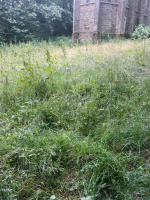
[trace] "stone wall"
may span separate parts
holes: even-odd
[[[147,16],[146,25],[150,25],[150,0],[149,0],[147,4],[147,9],[146,14]]]
[[[127,36],[131,34],[134,30],[137,25],[143,23],[150,26],[150,0],[87,0],[74,0],[74,11],[73,24],[74,22],[73,29],[73,42],[79,41],[83,42],[86,40],[91,40],[95,41],[101,38],[101,34],[116,35],[123,35]]]
[[[95,7],[95,3],[91,3],[89,4],[81,4],[80,9],[80,25],[79,32],[94,32],[94,21]]]
[[[139,23],[143,24],[150,25],[150,0],[141,0],[140,4],[139,13]]]
[[[99,32],[102,34],[116,34],[116,28],[117,12],[119,4],[115,3],[101,2],[100,6],[99,21]]]
[[[128,7],[126,7],[128,11],[127,17],[127,21],[125,35],[132,35],[130,34],[134,31],[135,27],[139,24],[139,0],[129,0],[128,5]]]

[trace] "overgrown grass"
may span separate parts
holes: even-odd
[[[0,199],[15,200],[22,200],[26,199],[30,200],[53,199],[61,200],[65,199],[72,200],[84,199],[109,200],[113,199],[124,200],[150,199],[150,80],[150,40],[140,41],[114,41],[97,45],[88,44],[81,46],[77,44],[72,44],[68,41],[59,40],[58,44],[49,42],[35,42],[24,44],[6,46],[2,45],[0,51]]]

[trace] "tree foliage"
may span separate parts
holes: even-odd
[[[72,28],[72,0],[0,0],[0,41],[6,41],[4,42],[14,41],[12,42],[19,41],[24,41],[29,40],[35,38],[44,39],[48,39],[50,35],[67,35],[71,34]]]

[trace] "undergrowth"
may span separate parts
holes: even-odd
[[[75,200],[79,199],[84,200],[107,200],[115,199],[122,200],[134,200],[150,199],[150,88],[150,83],[149,79],[150,75],[150,41],[114,41],[97,45],[88,44],[85,46],[67,44],[61,39],[58,44],[42,42],[23,43],[16,45],[2,45],[0,49],[0,199],[14,200],[61,199]]]

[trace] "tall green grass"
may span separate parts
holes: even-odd
[[[33,199],[75,199],[94,199],[98,200],[111,199],[125,200],[134,199],[150,199],[150,118],[149,114],[150,110],[150,83],[149,79],[150,75],[150,41],[114,41],[97,45],[88,44],[81,46],[77,44],[73,45],[67,40],[59,40],[58,43],[50,42],[32,42],[26,44],[22,43],[15,45],[2,45],[0,51],[0,199],[14,200]]]

